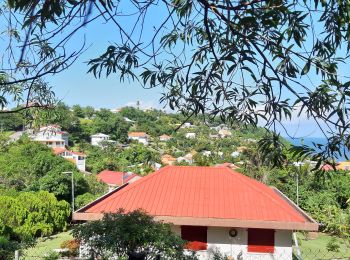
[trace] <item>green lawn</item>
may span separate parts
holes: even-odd
[[[39,238],[35,247],[27,249],[23,254],[23,255],[21,259],[29,259],[27,260],[39,259],[50,253],[54,249],[59,249],[62,242],[66,240],[69,240],[73,238],[69,231],[65,232],[63,232],[49,237],[43,238]]]
[[[320,233],[317,238],[312,240],[303,235],[304,234],[298,233],[298,239],[302,254],[303,260],[309,260],[342,259],[350,259],[350,241],[346,241],[345,239],[341,239],[336,237],[336,242],[340,245],[339,252],[331,252],[327,250],[327,245],[332,238],[332,236]]]

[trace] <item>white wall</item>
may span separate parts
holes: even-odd
[[[218,250],[223,254],[226,254],[227,256],[231,256],[236,260],[238,255],[241,254],[243,260],[292,260],[292,232],[287,230],[275,230],[275,251],[273,254],[265,253],[251,253],[247,252],[248,233],[247,229],[235,228],[238,232],[236,238],[230,238],[228,234],[230,229],[231,228],[215,227],[208,227],[207,236],[207,240],[208,248],[207,252],[203,251],[198,252],[200,260],[204,260],[211,259],[212,253],[213,251]],[[178,226],[173,226],[172,229],[175,233],[181,235],[181,228]]]

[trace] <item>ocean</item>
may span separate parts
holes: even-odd
[[[306,145],[312,147],[314,147],[313,143],[324,144],[328,143],[326,138],[318,137],[312,137],[293,139],[289,137],[283,137],[294,145]],[[338,162],[343,161],[347,161],[347,160],[344,155],[343,157],[336,158],[337,163]],[[348,151],[347,155],[350,159],[350,151]]]

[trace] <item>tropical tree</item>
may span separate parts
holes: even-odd
[[[115,31],[110,35],[112,42],[101,55],[90,59],[88,72],[97,77],[117,74],[121,81],[128,79],[138,82],[145,88],[159,87],[163,90],[162,103],[185,114],[187,120],[193,115],[206,113],[206,117],[218,117],[227,122],[258,125],[258,122],[274,132],[266,135],[263,142],[270,152],[281,150],[283,143],[279,140],[278,127],[285,128],[285,121],[302,115],[314,121],[329,143],[319,144],[312,148],[303,146],[298,152],[302,155],[311,155],[320,160],[344,154],[344,147],[350,147],[349,128],[349,77],[342,72],[349,70],[350,1],[260,0],[245,1],[207,0],[132,1],[118,2],[112,0],[90,1],[68,1],[8,0],[1,5],[1,31],[6,33],[4,60],[0,80],[0,107],[6,106],[11,98],[23,105],[15,110],[0,113],[13,113],[20,110],[33,107],[51,108],[54,103],[54,93],[44,78],[67,69],[84,50],[85,38],[78,35],[79,31],[93,23],[100,23]],[[280,165],[285,158],[273,155],[274,165]],[[67,48],[73,42],[76,49]],[[22,46],[20,51],[15,51],[18,46]]]
[[[183,256],[184,241],[177,235],[172,232],[169,225],[164,223],[155,221],[153,218],[142,211],[137,210],[127,213],[120,209],[117,213],[105,215],[102,220],[94,221],[76,227],[73,231],[73,236],[90,248],[90,254],[95,257],[109,258],[113,256],[118,258],[126,258],[135,255],[143,255],[147,259],[155,259],[157,255],[168,259],[181,259]]]
[[[46,191],[41,191],[37,192],[21,192],[15,195],[17,196],[0,195],[0,206],[3,209],[0,213],[0,235],[4,236],[16,241],[24,241],[35,237],[51,235],[54,232],[61,231],[66,228],[68,218],[70,214],[70,205],[65,201],[58,201],[53,194]]]

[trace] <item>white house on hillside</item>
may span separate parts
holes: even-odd
[[[68,133],[64,131],[62,131],[60,127],[57,125],[48,125],[50,126],[41,127],[38,132],[34,132],[30,137],[31,137],[33,141],[36,141],[44,144],[48,146],[53,148],[58,147],[63,147],[68,146]]]
[[[165,222],[171,225],[172,230],[188,242],[186,246],[188,249],[195,250],[200,260],[206,260],[213,259],[213,252],[218,251],[223,254],[229,259],[260,260],[293,260],[293,248],[292,237],[293,231],[318,231],[318,224],[282,193],[278,190],[225,167],[167,166],[135,182],[120,187],[73,213],[73,220],[80,221],[90,221],[100,219],[107,213],[115,213],[122,208],[127,212],[138,209],[142,209],[152,215],[156,220]],[[83,241],[82,245],[89,246],[89,241]]]
[[[91,140],[91,145],[96,146],[102,146],[102,143],[107,142],[115,143],[115,141],[110,140],[110,136],[102,133],[97,133],[99,134],[95,134],[90,136]]]
[[[159,140],[162,141],[166,142],[170,140],[171,140],[172,137],[168,135],[164,134],[160,136],[159,135]]]
[[[74,163],[79,170],[83,172],[85,172],[86,160],[86,156],[84,153],[76,152],[65,149],[67,148],[56,147],[58,148],[53,148],[53,150],[54,154],[62,157]]]
[[[186,133],[185,136],[187,138],[192,139],[196,137],[196,133],[195,133],[189,132],[191,133]]]
[[[147,145],[149,141],[149,135],[147,133],[143,132],[129,132],[128,135],[128,139],[131,140],[135,140],[139,142],[145,144],[143,145]]]

